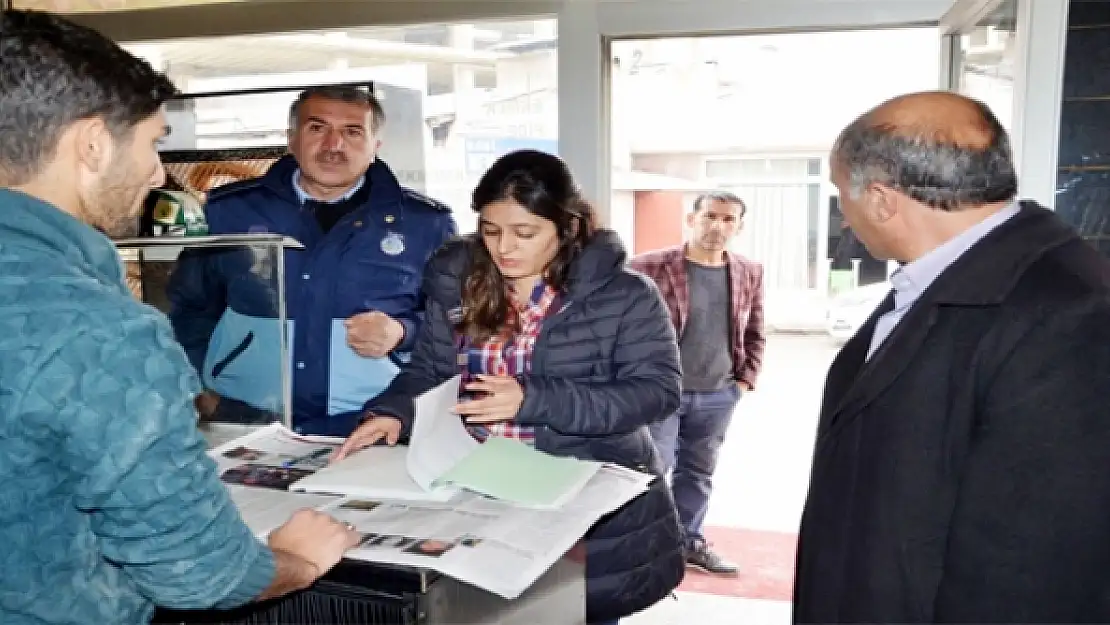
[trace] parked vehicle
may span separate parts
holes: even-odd
[[[829,305],[826,317],[826,332],[838,343],[845,343],[857,332],[870,315],[879,305],[891,289],[891,283],[884,281],[859,287],[843,292],[832,299]]]

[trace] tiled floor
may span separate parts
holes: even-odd
[[[709,527],[706,534],[715,551],[730,561],[741,563],[742,567],[739,575],[734,578],[716,576],[690,569],[680,587],[680,591],[759,600],[790,601],[791,595],[796,537],[795,533],[779,533],[731,528]]]
[[[821,391],[825,374],[837,348],[822,336],[771,336],[768,342],[765,367],[758,389],[741,400],[721,454],[706,533],[715,550],[742,566],[738,579],[716,578],[690,571],[675,599],[667,599],[641,614],[625,619],[621,625],[787,625],[790,621],[790,599],[796,531],[804,500]]]
[[[744,599],[697,593],[679,592],[677,600],[669,599],[664,601],[645,612],[621,621],[621,625],[783,625],[790,623],[790,608],[787,602]]]

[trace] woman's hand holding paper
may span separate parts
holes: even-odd
[[[467,384],[465,390],[477,394],[480,398],[458,403],[453,411],[463,416],[468,423],[490,423],[514,420],[524,400],[524,392],[519,382],[513,376],[498,376],[478,375],[476,381]]]

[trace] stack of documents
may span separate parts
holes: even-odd
[[[439,478],[439,482],[455,485],[477,493],[522,506],[547,509],[559,509],[576,496],[601,468],[601,464],[545,454],[519,441],[498,437],[490,437],[476,450],[455,465]]]
[[[448,501],[462,489],[523,506],[548,509],[559,508],[575,497],[600,469],[603,464],[549,455],[518,441],[494,436],[481,444],[471,436],[459,416],[451,411],[458,399],[460,380],[458,376],[414,399],[414,422],[409,446],[392,448],[376,446],[356,453],[333,466],[326,467],[294,483],[291,489],[298,492],[340,493],[352,496],[420,501]]]

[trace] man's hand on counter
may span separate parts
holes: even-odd
[[[283,525],[270,534],[268,543],[275,556],[276,574],[269,587],[258,597],[260,601],[284,595],[310,586],[339,562],[346,551],[356,546],[361,541],[361,534],[348,525],[340,522],[326,514],[312,510],[306,509],[297,512]]]

